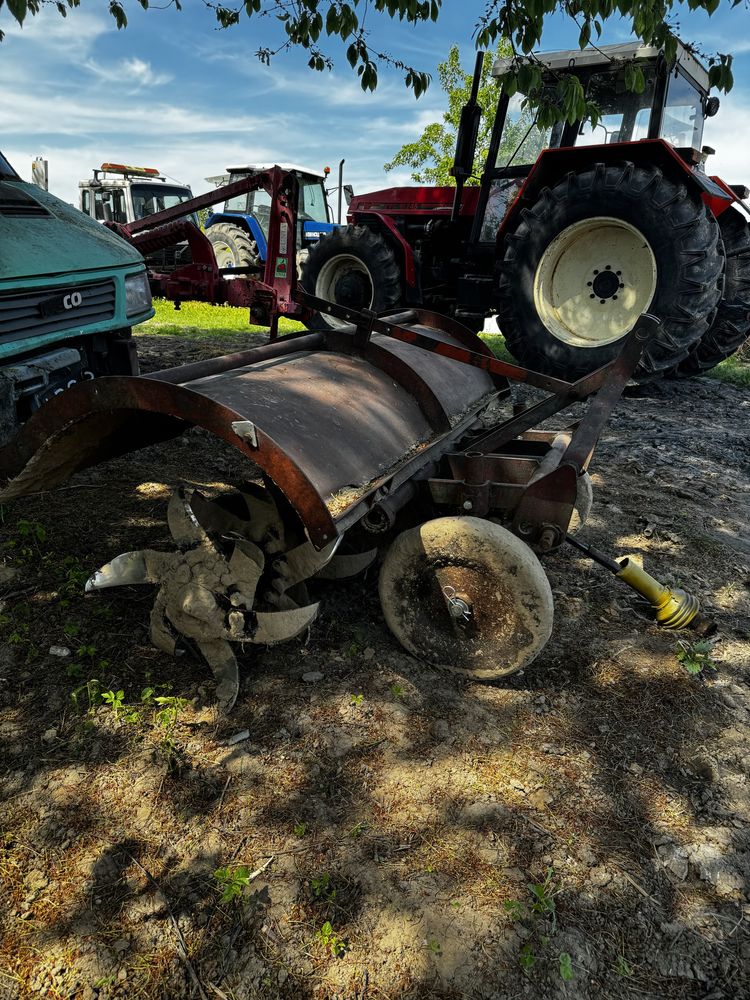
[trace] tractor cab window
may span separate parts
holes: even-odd
[[[268,239],[268,232],[270,220],[272,196],[263,189],[258,189],[249,193],[247,205],[247,214],[254,216],[260,227],[266,240]]]
[[[529,110],[522,107],[523,97],[514,94],[509,103],[496,163],[496,168],[506,168],[512,166],[533,165],[543,149],[558,146],[562,130],[556,127],[541,129],[537,127],[535,118]]]
[[[660,136],[676,147],[691,147],[700,149],[702,140],[703,120],[700,94],[686,77],[677,70],[671,77],[668,86],[666,104],[664,111]]]
[[[245,214],[248,212],[248,193],[244,193],[226,201],[224,207],[224,211]],[[228,183],[232,184],[244,179],[248,175],[245,173],[230,173]]]
[[[593,127],[589,120],[581,125],[576,144],[580,146],[633,141],[647,138],[655,84],[654,68],[645,64],[642,68],[646,86],[640,94],[626,89],[624,70],[596,73],[591,76],[586,87],[587,98],[598,106],[600,114],[597,124]]]
[[[92,214],[92,201],[90,189],[83,189],[81,195],[81,209],[84,214],[91,216]]]
[[[127,223],[127,217],[124,188],[96,190],[94,195],[95,217],[100,222],[110,221],[120,223]]]
[[[301,180],[299,194],[299,216],[302,221],[327,222],[327,205],[324,188],[320,181],[309,181]]]
[[[271,197],[264,189],[261,188],[239,195],[226,201],[224,207],[224,211],[236,213],[255,217],[266,239],[268,238],[268,229],[270,220],[271,204]],[[248,173],[230,173],[228,184],[235,183],[248,177]]]

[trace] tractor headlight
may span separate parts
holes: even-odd
[[[152,300],[150,288],[146,272],[145,271],[125,277],[125,310],[128,317],[147,311],[151,308]]]

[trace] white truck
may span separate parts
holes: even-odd
[[[98,168],[94,169],[92,178],[79,182],[79,208],[83,213],[100,222],[108,221],[126,223],[140,219],[180,204],[192,198],[193,194],[189,186],[170,181],[155,168],[111,163],[104,163]],[[181,243],[156,252],[148,257],[146,262],[150,269],[164,271],[189,263],[191,258],[187,243]],[[188,217],[197,225],[198,217]]]
[[[192,198],[193,194],[189,186],[170,181],[155,168],[130,166],[121,164],[103,163],[100,168],[93,169],[93,177],[79,182],[79,208],[87,215],[101,222],[108,221],[128,223],[182,203]]]

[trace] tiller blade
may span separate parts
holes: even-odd
[[[285,550],[286,527],[270,494],[240,493],[210,500],[197,491],[190,494],[180,487],[169,501],[167,521],[177,548],[172,553],[144,550],[124,553],[100,568],[86,583],[86,591],[116,586],[150,583],[159,586],[151,616],[150,633],[153,644],[172,655],[179,651],[179,635],[193,642],[210,665],[217,683],[217,699],[223,712],[232,708],[239,691],[239,670],[231,642],[269,645],[289,640],[304,632],[316,618],[318,603],[299,604],[295,597],[307,597],[302,584],[330,561],[338,541],[317,552],[308,541]],[[248,511],[245,518],[231,511],[231,507]]]

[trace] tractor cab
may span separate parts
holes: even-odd
[[[230,199],[224,203],[223,209],[210,215],[206,223],[205,230],[213,245],[218,264],[223,268],[257,267],[265,264],[271,203],[269,194],[261,189]],[[296,244],[298,260],[304,260],[310,247],[335,228],[325,186],[331,168],[325,167],[322,174],[298,166],[283,164],[283,169],[296,175],[299,185]],[[225,174],[207,178],[209,182],[219,185],[236,182],[251,174],[270,169],[269,165],[245,164],[228,167]]]
[[[567,50],[541,54],[535,59],[543,68],[543,87],[555,88],[562,74],[575,73],[582,83],[587,99],[598,105],[600,116],[597,122],[558,122],[544,130],[537,127],[535,116],[523,106],[523,96],[500,93],[491,146],[475,225],[474,238],[481,242],[493,241],[508,207],[544,150],[588,146],[605,146],[651,139],[665,139],[690,166],[702,168],[706,157],[701,148],[704,120],[718,113],[719,98],[709,96],[709,73],[684,45],[678,42],[677,54],[670,63],[657,48],[630,43],[583,50]],[[634,66],[642,73],[643,87],[639,93],[627,88],[626,79]],[[511,58],[497,58],[491,73],[498,79],[511,68]]]

